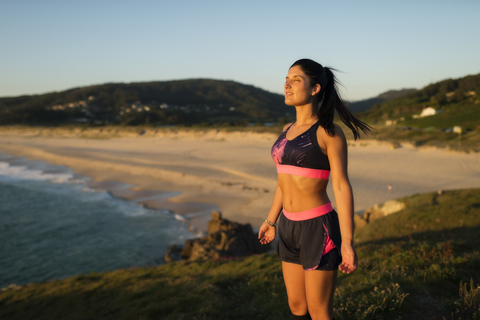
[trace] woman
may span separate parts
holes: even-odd
[[[352,130],[355,139],[359,137],[359,130],[368,133],[371,129],[368,125],[354,117],[347,109],[337,93],[336,80],[331,70],[309,59],[302,59],[294,63],[289,70],[284,87],[286,104],[296,107],[296,122],[286,125],[272,148],[272,156],[277,166],[278,183],[271,208],[267,218],[260,228],[259,237],[261,244],[267,244],[275,239],[277,222],[279,237],[277,251],[282,263],[283,272],[292,319],[333,319],[333,297],[338,268],[345,273],[356,271],[357,259],[353,244],[353,195],[347,172],[347,146],[344,134],[340,127],[333,123],[335,109],[343,122]],[[332,208],[326,190],[330,172],[338,213]]]

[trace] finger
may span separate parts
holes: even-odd
[[[349,266],[348,269],[348,273],[353,273],[356,269],[357,268],[353,266]]]
[[[356,267],[344,262],[343,261],[339,267],[340,271],[347,274],[351,273],[356,270]]]

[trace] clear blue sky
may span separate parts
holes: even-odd
[[[388,90],[411,87],[420,88],[440,80],[480,73],[480,1],[476,0],[336,1],[268,1],[264,0],[222,1],[201,0],[113,1],[101,0],[63,1],[3,0],[0,4],[0,97],[59,91],[75,87],[110,82],[132,82],[197,78],[208,78],[237,81],[277,93],[283,93],[283,82],[289,67],[295,60],[306,57],[343,71],[338,75],[345,88],[341,90],[345,99],[352,100],[370,98]]]

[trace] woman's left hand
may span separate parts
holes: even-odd
[[[357,256],[354,248],[353,245],[346,244],[342,244],[341,246],[342,262],[339,267],[339,270],[343,272],[348,274],[354,272],[357,268]]]

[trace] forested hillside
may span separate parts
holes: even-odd
[[[352,102],[348,102],[347,105],[349,109],[352,113],[363,112],[368,110],[375,105],[380,103],[400,97],[404,96],[408,94],[416,91],[416,89],[410,88],[411,89],[390,90],[379,95],[373,98]]]
[[[123,125],[241,125],[254,122],[284,122],[295,117],[293,108],[285,105],[283,96],[265,91],[259,88],[230,81],[203,79],[154,82],[128,83],[113,83],[76,88],[60,92],[54,92],[38,95],[0,98],[0,125],[22,124],[27,125],[58,125],[76,123]],[[442,129],[461,126],[467,130],[473,130],[480,124],[478,115],[480,110],[480,74],[457,79],[449,79],[431,84],[420,90],[410,89],[392,90],[370,99],[347,103],[350,109],[366,122],[382,124],[390,123],[413,127]],[[429,107],[435,109],[435,115],[426,117],[420,116],[421,111]]]
[[[169,125],[181,124],[185,125],[196,124],[217,124],[223,122],[276,121],[280,118],[289,116],[292,109],[284,104],[284,99],[282,95],[271,93],[255,87],[235,82],[205,79],[193,79],[174,81],[131,83],[113,83],[76,88],[60,92],[54,92],[40,95],[0,98],[0,124],[17,124],[38,125],[77,123],[114,124],[131,125],[146,124]]]
[[[427,86],[422,89],[394,99],[375,105],[369,110],[360,114],[363,119],[373,123],[383,123],[388,122],[418,127],[447,128],[454,126],[461,126],[468,130],[474,130],[480,123],[479,117],[480,111],[480,74],[467,76],[459,79],[447,79]],[[430,107],[435,114],[431,115],[421,114],[423,110]]]

